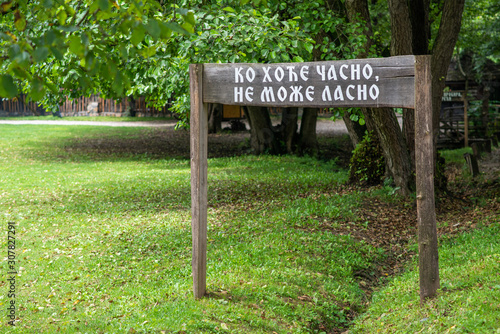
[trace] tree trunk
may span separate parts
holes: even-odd
[[[299,153],[302,155],[307,154],[311,156],[317,156],[319,152],[319,146],[316,131],[316,127],[318,112],[318,108],[304,108],[301,123],[299,137]]]
[[[437,148],[437,140],[439,133],[440,115],[443,91],[445,86],[445,82],[449,66],[460,29],[465,0],[445,0],[438,33],[433,47],[431,64],[432,86],[433,132],[434,147]],[[437,169],[437,150],[435,150],[435,183],[437,189],[444,189],[446,180],[445,178],[439,176]]]
[[[396,186],[400,188],[399,191],[404,197],[410,194],[413,182],[411,175],[411,168],[410,159],[407,148],[404,142],[397,118],[392,108],[363,108],[363,112],[368,116],[369,122],[372,122],[382,147],[387,166],[394,179]]]
[[[350,139],[354,148],[362,141],[364,136],[367,129],[366,125],[360,125],[359,122],[355,122],[350,119],[350,114],[346,111],[342,116],[345,124],[347,128]],[[366,118],[365,120],[365,124],[367,122]]]
[[[412,54],[412,34],[409,10],[407,0],[388,0],[391,25],[391,56],[408,55]]]
[[[298,108],[294,107],[295,108],[283,108],[282,114],[282,118],[281,123],[277,130],[280,135],[282,141],[285,143],[286,151],[289,154],[293,154],[294,150],[294,145],[296,141],[297,126],[298,114]]]
[[[413,54],[412,35],[420,35],[418,34],[412,34],[412,22],[410,19],[410,9],[409,9],[407,0],[388,0],[391,22],[391,56],[408,55]],[[415,163],[415,118],[414,109],[403,108],[403,137],[408,148],[411,160],[411,167],[414,171]],[[422,0],[418,0],[412,5],[416,7],[416,2],[422,2]]]
[[[400,193],[405,196],[410,193],[411,169],[410,157],[397,120],[396,116],[391,108],[383,108],[379,109],[369,108],[362,108],[368,129],[374,127],[382,147],[386,161],[387,167],[393,176],[396,186],[400,188]],[[350,22],[358,22],[366,24],[368,41],[365,50],[369,50],[371,43],[372,32],[367,0],[346,0],[345,4],[348,18]]]
[[[208,105],[208,132],[211,133],[216,133],[221,131],[222,129],[222,105],[218,104],[211,103],[209,104]]]
[[[429,54],[429,43],[431,35],[430,30],[429,12],[430,8],[430,0],[413,0],[409,2],[409,8],[412,33],[412,47],[414,55],[425,55]]]
[[[129,113],[131,118],[136,116],[136,101],[134,97],[135,96],[130,95],[128,99]]]
[[[269,109],[262,107],[249,106],[243,109],[249,122],[251,134],[251,146],[253,153],[259,155],[267,152],[273,154],[277,154],[279,151],[279,145],[274,132],[268,110]]]

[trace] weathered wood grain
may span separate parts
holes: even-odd
[[[253,106],[312,107],[398,107],[413,108],[415,100],[414,95],[414,56],[401,56],[397,57],[347,60],[341,61],[269,64],[204,64],[204,74],[203,101],[207,103],[216,103]]]
[[[202,100],[203,65],[198,64],[196,65],[190,65],[190,82],[191,104],[190,132],[191,164],[192,237],[192,266],[194,293],[194,298],[200,298],[206,294],[206,273],[207,251],[207,152],[208,130],[208,118],[205,105]]]
[[[427,298],[435,296],[440,284],[439,275],[438,252],[435,206],[434,183],[434,151],[432,117],[431,66],[431,56],[415,56],[415,157],[416,171],[417,205],[418,232],[419,256],[420,299],[422,303]]]

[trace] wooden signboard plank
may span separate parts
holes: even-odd
[[[204,102],[237,105],[287,107],[396,107],[414,108],[414,56],[398,56],[398,57],[363,59],[340,61],[273,64],[204,64],[204,77],[203,98]]]

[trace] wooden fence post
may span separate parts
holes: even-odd
[[[189,68],[190,78],[191,109],[190,122],[191,171],[192,240],[192,263],[194,298],[202,298],[206,293],[207,227],[207,151],[208,129],[208,120],[206,107],[203,103],[203,96],[202,92],[203,84],[203,64],[191,64]]]
[[[465,159],[470,172],[473,177],[476,177],[478,174],[479,176],[479,170],[478,163],[476,157],[477,156],[472,155],[469,153],[465,153],[464,156]]]
[[[480,143],[475,142],[471,144],[471,149],[472,147],[473,154],[478,160],[481,159],[481,152],[482,150],[480,146]]]
[[[438,249],[435,207],[434,180],[434,151],[432,117],[431,63],[431,56],[415,56],[415,139],[417,203],[419,258],[420,297],[421,303],[427,298],[434,297],[440,285],[439,276]]]

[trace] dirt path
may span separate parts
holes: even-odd
[[[55,120],[0,120],[0,124],[5,124],[24,125],[28,124],[35,125],[75,125],[100,126],[123,127],[161,127],[172,128],[176,125],[176,121],[150,121],[128,122],[107,122],[85,121],[72,121],[53,119]]]
[[[7,124],[24,125],[28,124],[43,125],[74,125],[101,126],[124,127],[149,127],[168,128],[172,128],[176,125],[176,120],[168,121],[149,121],[127,122],[107,122],[85,121],[70,121],[62,119],[55,119],[51,120],[0,120],[0,124]],[[347,134],[347,129],[343,121],[339,120],[334,122],[326,119],[319,119],[317,123],[317,133],[320,134],[332,133],[341,134]],[[222,128],[230,126],[228,122],[223,122]],[[249,128],[248,123],[246,128]]]

